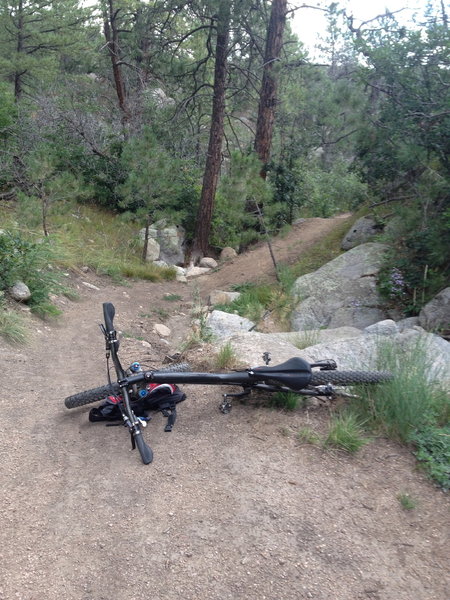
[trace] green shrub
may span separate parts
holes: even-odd
[[[378,367],[383,370],[389,370],[394,376],[392,380],[373,389],[365,388],[362,392],[363,401],[357,403],[357,411],[374,427],[382,431],[390,437],[404,443],[408,442],[413,431],[422,429],[430,425],[443,423],[448,418],[450,401],[447,394],[429,376],[432,366],[432,362],[426,359],[424,344],[420,340],[411,344],[409,348],[402,348],[401,352],[393,344],[383,344],[379,350]]]
[[[448,183],[444,178],[439,178],[439,186],[430,181],[422,181],[417,187],[418,197],[411,201],[395,207],[397,217],[386,234],[385,237],[391,247],[379,276],[379,288],[386,301],[403,310],[406,315],[417,315],[422,306],[449,284],[448,249],[450,245],[450,217]]]
[[[361,393],[362,400],[352,404],[352,407],[360,417],[365,419],[372,428],[383,433],[396,440],[406,444],[413,444],[416,449],[416,456],[430,477],[445,489],[449,489],[450,485],[450,400],[449,395],[430,376],[432,361],[426,359],[424,343],[419,340],[400,352],[392,344],[385,344],[379,349],[379,368],[389,370],[394,374],[394,378],[373,390],[364,389]]]
[[[421,430],[414,431],[410,436],[410,440],[416,447],[415,454],[418,460],[428,475],[442,487],[447,492],[450,488],[450,425],[441,428],[437,427],[427,427]]]
[[[0,290],[7,290],[17,281],[22,281],[29,287],[31,294],[29,304],[33,311],[55,315],[58,311],[56,307],[50,308],[49,294],[64,291],[58,270],[52,269],[50,265],[54,258],[54,250],[49,239],[45,239],[34,242],[27,239],[23,236],[16,233],[4,232],[0,237]]]
[[[313,164],[304,165],[302,188],[301,192],[305,199],[302,203],[310,216],[329,217],[344,211],[353,210],[368,198],[368,185],[361,181],[357,174],[348,170],[348,166],[342,162],[337,162],[330,171],[324,170]]]

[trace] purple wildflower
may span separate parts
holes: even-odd
[[[393,297],[400,296],[404,294],[405,282],[402,272],[398,268],[394,267],[391,271],[390,280],[390,296]]]

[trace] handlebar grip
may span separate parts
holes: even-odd
[[[114,327],[113,322],[115,314],[115,308],[113,304],[109,302],[105,302],[107,303],[103,303],[103,312],[106,329],[108,333],[112,331],[114,331]]]
[[[145,442],[143,438],[142,433],[140,429],[136,429],[133,433],[134,439],[137,447],[141,456],[142,461],[144,464],[148,464],[152,462],[153,458],[153,452],[149,446]]]

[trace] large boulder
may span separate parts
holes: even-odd
[[[249,367],[255,367],[263,364],[263,353],[270,352],[271,361],[270,366],[279,364],[295,356],[300,356],[300,350],[293,344],[279,337],[275,334],[267,334],[253,331],[251,332],[237,332],[228,337],[227,341],[230,343],[239,362],[245,364]]]
[[[183,265],[185,260],[184,252],[185,230],[180,226],[165,226],[155,231],[155,238],[160,245],[160,259],[172,265]]]
[[[156,240],[149,236],[148,241],[146,257],[146,261],[151,262],[158,261],[160,256],[160,245]]]
[[[373,236],[379,234],[381,230],[380,226],[371,216],[366,216],[357,220],[346,234],[342,242],[341,247],[344,250],[349,250],[359,245],[370,241]]]
[[[302,348],[320,343],[358,337],[364,333],[359,329],[354,327],[338,327],[340,328],[328,329],[323,329],[288,332],[280,332],[274,333],[275,336],[292,344],[298,348]]]
[[[238,360],[250,367],[261,365],[263,361],[262,356],[263,352],[269,351],[272,359],[270,365],[274,366],[296,356],[303,358],[311,363],[325,359],[332,359],[336,361],[339,370],[378,370],[378,364],[379,352],[383,350],[385,343],[395,348],[400,361],[407,353],[418,354],[425,363],[425,371],[429,380],[438,382],[441,386],[450,391],[450,343],[437,335],[425,332],[419,326],[390,336],[366,332],[356,337],[335,340],[316,344],[300,350],[293,344],[283,339],[277,334],[267,334],[255,332],[245,333],[236,333],[228,338]]]
[[[175,225],[168,225],[164,218],[152,225],[149,229],[149,246],[152,257],[156,253],[157,245],[159,245],[159,256],[153,258],[147,260],[160,260],[169,265],[183,265],[185,260],[184,252],[185,232],[181,226]],[[145,228],[140,231],[140,239],[145,240]]]
[[[220,339],[226,338],[237,332],[248,332],[256,325],[250,320],[235,314],[223,312],[224,311],[213,310],[208,316],[206,320],[206,325],[212,332],[214,336]]]
[[[421,309],[419,316],[419,324],[425,329],[429,331],[440,330],[450,330],[450,287],[443,290],[438,294],[428,303]]]
[[[292,317],[292,329],[296,331],[312,329],[352,326],[362,329],[387,317],[382,300],[377,290],[377,275],[382,264],[387,247],[380,243],[368,243],[357,246],[321,267],[316,271],[298,278],[293,287],[293,293],[299,300]]]

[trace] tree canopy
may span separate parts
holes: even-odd
[[[101,0],[87,7],[75,0],[0,0],[0,197],[3,202],[22,202],[31,198],[41,205],[45,232],[51,232],[51,212],[69,200],[93,203],[147,224],[165,214],[184,226],[194,249],[202,253],[230,244],[242,248],[258,237],[262,228],[258,205],[268,230],[273,233],[302,215],[327,216],[365,204],[385,215],[400,215],[401,229],[390,266],[404,269],[410,297],[425,275],[427,294],[448,279],[449,179],[450,107],[448,18],[443,3],[430,3],[426,12],[410,26],[400,25],[390,12],[357,27],[351,16],[333,2],[327,9],[329,24],[321,43],[322,61],[313,61],[291,28],[291,11],[302,7],[282,0],[191,0],[183,3],[176,0]]]

